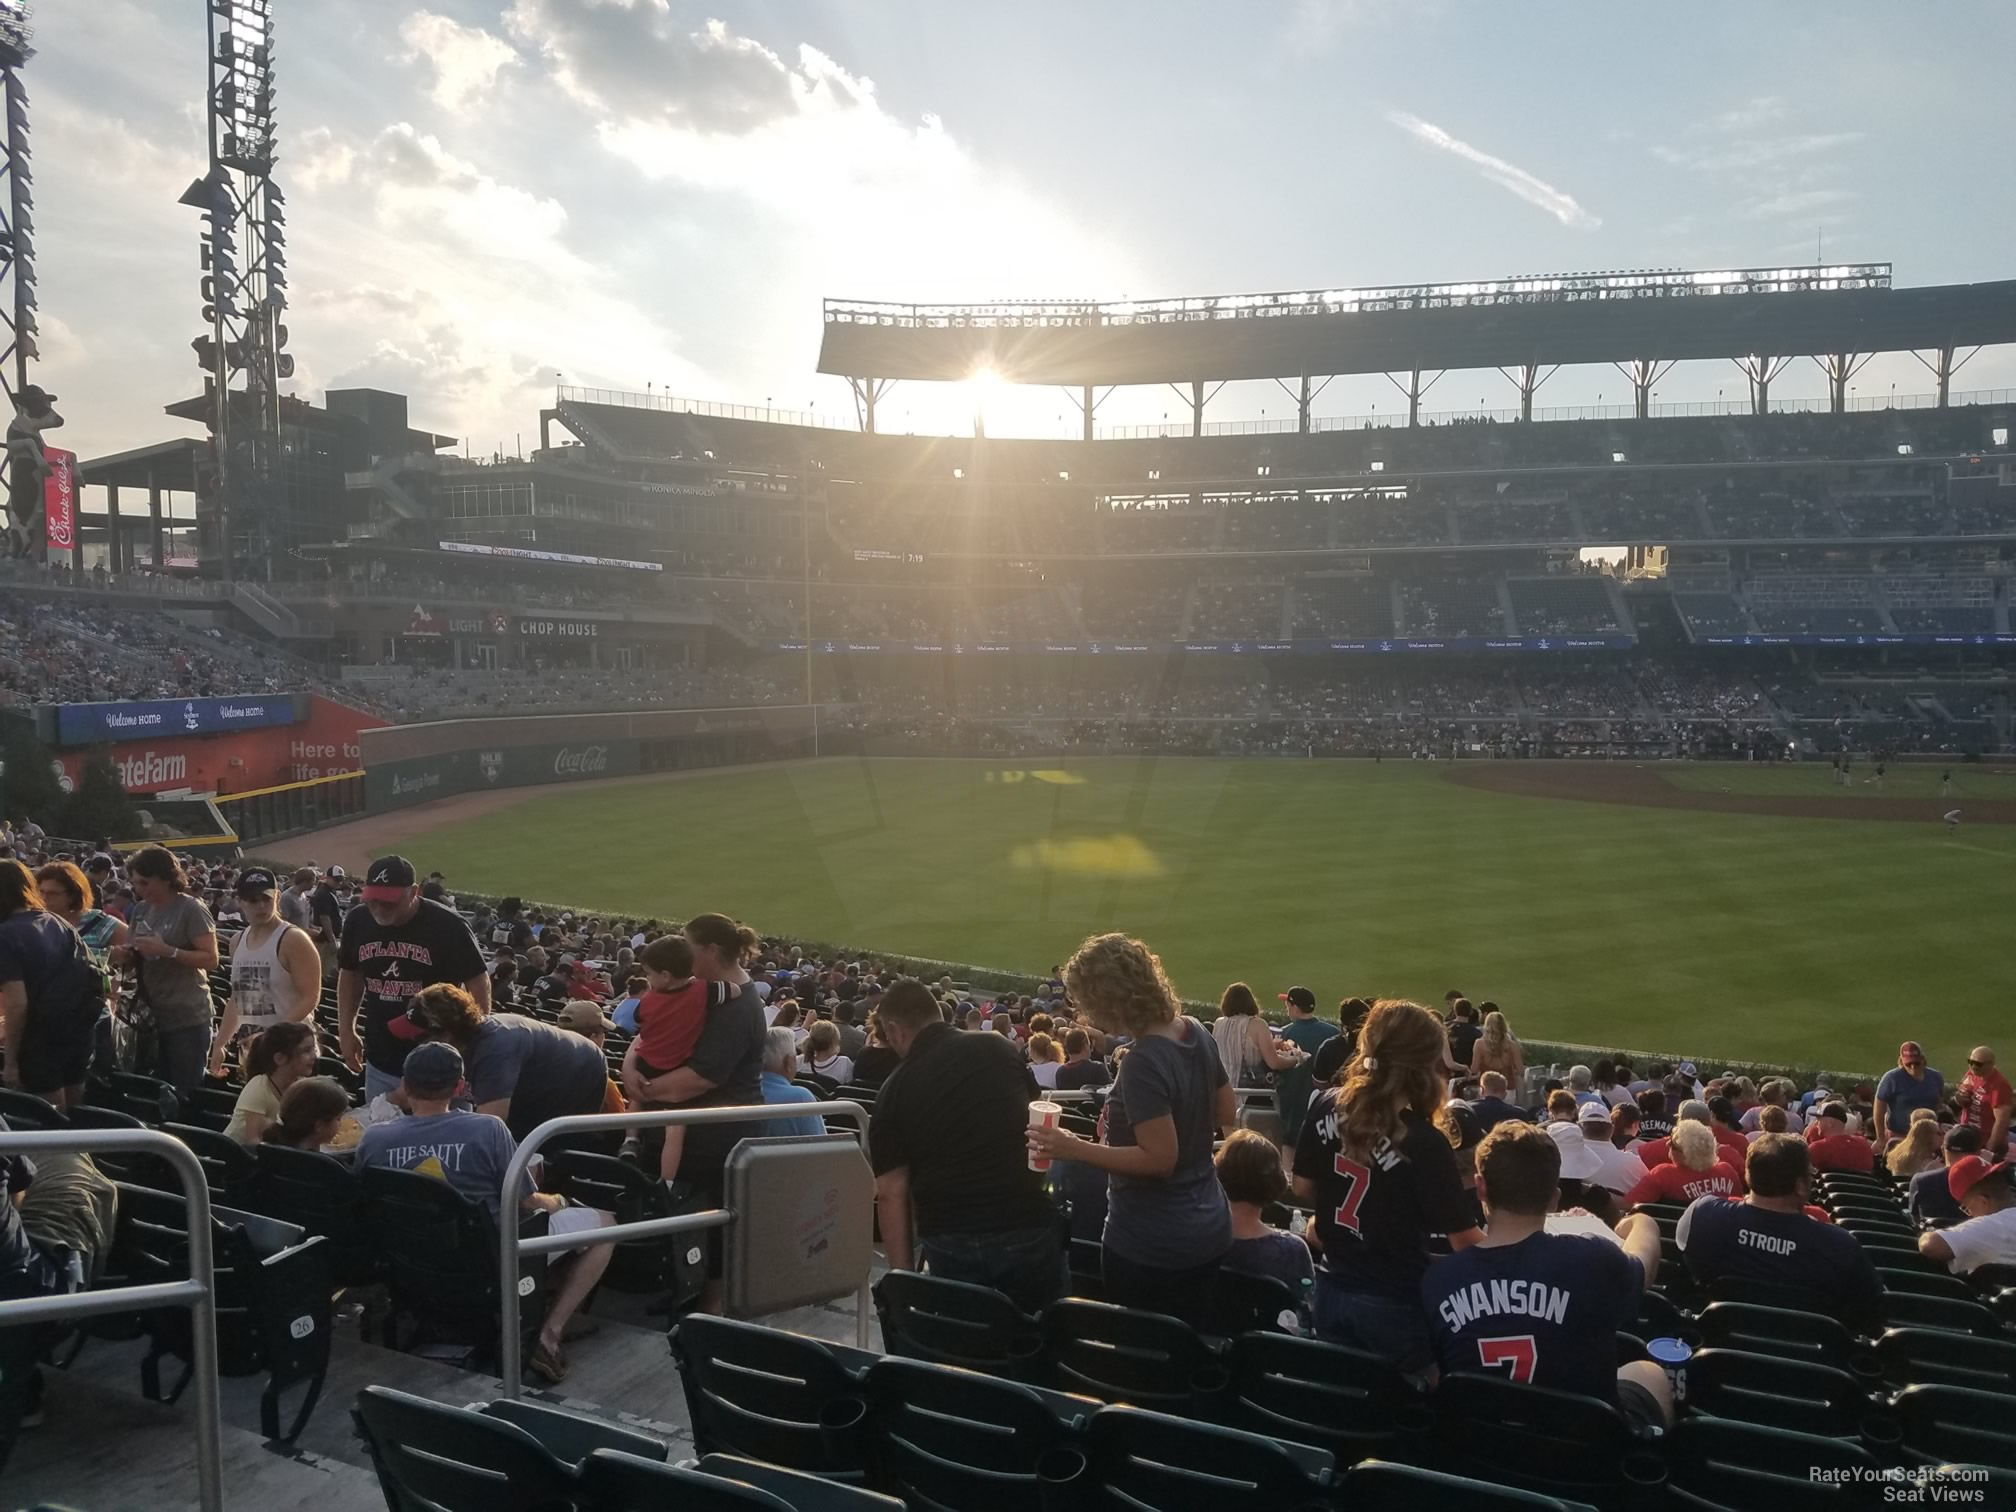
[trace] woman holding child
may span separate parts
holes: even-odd
[[[767,1028],[762,1001],[752,989],[746,962],[754,956],[759,944],[755,931],[719,913],[694,917],[681,932],[690,950],[692,978],[703,984],[723,984],[731,994],[722,1002],[709,993],[704,1020],[683,1064],[667,1068],[651,1065],[662,1074],[646,1077],[634,1040],[623,1064],[625,1088],[633,1103],[684,1109],[763,1104],[762,1076]],[[689,1192],[704,1206],[721,1206],[726,1157],[741,1139],[779,1133],[778,1125],[759,1122],[688,1125],[677,1160],[675,1191]],[[718,1230],[710,1232],[710,1300],[719,1274]],[[653,955],[647,947],[644,961],[649,968]]]

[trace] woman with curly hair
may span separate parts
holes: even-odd
[[[1321,1090],[1312,1101],[1293,1158],[1293,1190],[1298,1201],[1315,1207],[1323,1259],[1317,1273],[1315,1315],[1320,1336],[1378,1354],[1412,1375],[1425,1376],[1433,1369],[1433,1347],[1420,1300],[1421,1284],[1429,1263],[1431,1238],[1445,1236],[1452,1251],[1466,1248],[1482,1238],[1473,1202],[1463,1186],[1451,1141],[1433,1122],[1445,1100],[1442,1068],[1447,1042],[1443,1024],[1431,1011],[1411,1002],[1383,999],[1373,1005],[1337,1086]]]
[[[1132,1038],[1106,1105],[1105,1143],[1085,1139],[1068,1130],[1031,1128],[1028,1139],[1032,1153],[1085,1164],[1109,1175],[1109,1203],[1103,1239],[1103,1286],[1108,1301],[1199,1322],[1212,1301],[1216,1274],[1233,1241],[1231,1217],[1212,1159],[1215,1130],[1236,1124],[1235,1100],[1213,1037],[1201,1024],[1184,1015],[1159,959],[1142,941],[1115,932],[1087,939],[1063,970],[1068,999],[1099,1029]]]
[[[601,1113],[607,1095],[608,1071],[601,1051],[584,1035],[520,1014],[488,1015],[466,990],[452,983],[434,983],[413,996],[406,1017],[407,1025],[417,1039],[447,1041],[463,1056],[471,1100],[479,1111],[504,1120],[514,1138],[521,1140],[542,1123],[560,1117]]]

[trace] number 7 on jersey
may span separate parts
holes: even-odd
[[[1356,1234],[1360,1232],[1359,1210],[1370,1187],[1370,1169],[1339,1152],[1334,1161],[1335,1174],[1345,1180],[1342,1200],[1334,1216],[1335,1224]]]
[[[1484,1368],[1503,1368],[1511,1380],[1524,1384],[1531,1384],[1537,1360],[1536,1336],[1525,1335],[1484,1338],[1478,1341],[1479,1361]]]

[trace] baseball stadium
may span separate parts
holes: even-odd
[[[1959,386],[1974,353],[2016,345],[2016,280],[1912,284],[1872,259],[1600,271],[1124,300],[826,300],[801,315],[842,416],[554,382],[521,415],[529,446],[479,459],[427,428],[452,395],[294,384],[271,0],[208,0],[208,165],[180,201],[201,223],[201,311],[187,393],[159,396],[178,432],[89,457],[61,449],[60,340],[40,350],[26,138],[27,8],[0,0],[11,210],[0,217],[10,559],[0,566],[0,1178],[0,1506],[469,1508],[1156,1509],[1877,1506],[1881,1490],[2008,1505],[2016,1487],[2016,1230],[2008,1079],[1997,1069],[2016,881],[2016,392]],[[976,398],[962,434],[897,427],[893,397],[948,387]],[[1061,390],[1063,433],[1012,435],[986,401]],[[1491,372],[1511,385],[1504,408],[1435,409],[1440,376]],[[1580,1236],[1612,1269],[1481,1270]],[[1549,406],[1556,373],[1619,373],[1623,403]],[[1379,377],[1403,399],[1382,413],[1326,413],[1327,385]],[[1864,364],[1903,353],[1923,364],[1925,393],[1861,393]],[[1175,394],[1173,420],[1107,424],[1137,390]],[[1663,402],[1659,388],[1712,369],[1738,398]],[[1221,400],[1226,384],[1272,387],[1271,420]],[[1823,396],[1787,397],[1793,363],[1820,370]]]

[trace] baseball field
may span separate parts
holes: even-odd
[[[1437,1002],[1449,987],[1499,1003],[1522,1036],[1873,1071],[1891,1063],[1900,1036],[1924,1040],[1933,1062],[1958,1074],[1966,1048],[2007,1026],[2016,917],[2016,774],[1957,767],[1943,797],[1940,768],[1899,770],[1843,791],[1826,768],[1544,763],[1281,762],[1107,758],[1024,767],[982,760],[834,760],[458,798],[292,842],[292,859],[359,861],[395,847],[460,888],[675,919],[706,908],[730,912],[767,931],[1003,969],[1043,971],[1093,930],[1135,931],[1157,948],[1184,996],[1214,1000],[1227,981],[1248,979],[1264,997],[1306,983],[1323,1001],[1399,994]]]

